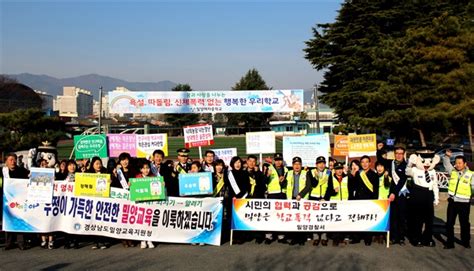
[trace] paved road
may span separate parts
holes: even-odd
[[[377,244],[367,247],[361,243],[344,247],[313,247],[309,241],[305,246],[292,246],[275,243],[268,245],[258,245],[252,242],[241,245],[230,246],[226,244],[220,247],[207,246],[201,247],[188,245],[160,244],[156,249],[124,248],[117,244],[106,250],[91,250],[89,245],[76,250],[66,250],[62,248],[51,250],[42,249],[37,247],[26,251],[13,250],[5,251],[0,251],[0,270],[160,270],[322,270],[422,270],[474,270],[474,250],[458,246],[454,250],[444,251],[441,243],[437,241],[437,248],[417,248],[410,245],[404,246],[392,246],[388,249],[383,245]]]

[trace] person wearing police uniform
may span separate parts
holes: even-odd
[[[362,169],[356,172],[352,171],[348,181],[352,183],[354,191],[354,196],[356,200],[363,200],[378,199],[379,191],[379,180],[378,176],[375,171],[370,168],[370,157],[365,155],[366,156],[362,156],[360,161]],[[368,232],[362,234],[364,239],[365,245],[370,246],[372,242],[372,234]],[[357,243],[360,239],[356,236],[353,241],[353,242]]]
[[[189,154],[190,150],[186,148],[182,148],[177,150],[178,155],[177,157],[178,161],[175,166],[175,172],[179,174],[183,173],[187,173],[190,169],[190,165],[187,163],[189,156]]]
[[[269,175],[267,186],[267,199],[286,199],[286,189],[284,194],[281,185],[284,181],[289,170],[284,166],[283,159],[283,155],[280,153],[276,153],[273,158],[274,164],[269,165],[267,175]],[[268,232],[265,236],[265,244],[269,244],[273,242],[273,234]],[[279,243],[286,243],[285,236],[280,233],[277,237]]]
[[[455,166],[453,167],[450,162],[450,158],[453,153],[447,149],[446,154],[443,158],[443,164],[448,173],[450,173],[450,178],[448,188],[448,192],[449,196],[448,200],[447,217],[446,229],[447,241],[444,247],[446,249],[450,249],[454,248],[454,226],[457,214],[458,215],[461,229],[461,244],[466,248],[471,248],[470,243],[470,222],[469,224],[470,202],[471,198],[474,192],[474,172],[468,169],[465,157],[463,156],[455,156]]]
[[[344,174],[344,168],[343,164],[339,162],[334,162],[334,173],[330,175],[327,184],[327,188],[325,193],[323,199],[327,201],[344,201],[349,200],[349,183],[348,176]],[[342,233],[334,233],[332,236],[333,242],[333,246],[337,246],[344,241],[344,244],[347,244],[349,240],[346,237],[346,233],[340,232]]]
[[[302,168],[302,161],[300,157],[294,157],[292,160],[292,164],[293,168],[287,172],[286,177],[281,186],[286,188],[286,198],[289,200],[295,199],[300,200],[301,198],[308,199],[308,195],[302,195],[300,194],[307,185],[308,187],[307,181],[311,182],[308,178],[308,172]],[[291,236],[292,236],[291,240],[290,245],[294,245],[298,244],[302,246],[305,244],[306,238],[306,234],[292,233]],[[311,183],[308,184],[311,186]]]
[[[328,182],[331,172],[326,166],[326,160],[324,156],[319,156],[316,160],[316,168],[311,170],[308,175],[308,179],[311,185],[304,188],[302,192],[300,193],[303,198],[309,193],[309,200],[319,201],[323,200],[328,186]],[[318,246],[320,242],[323,246],[327,246],[328,241],[326,233],[313,233],[313,246]]]
[[[168,184],[166,188],[167,188],[168,197],[169,196],[179,197],[179,174],[185,174],[190,170],[190,166],[187,162],[189,155],[189,149],[185,148],[181,148],[177,150],[178,157],[177,155],[177,157],[178,161],[174,163],[174,164],[171,175],[171,181],[167,183],[165,179],[165,184]]]

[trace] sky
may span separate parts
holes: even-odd
[[[38,1],[18,1],[0,0],[0,74],[30,73],[47,75],[62,78],[94,73],[135,82],[154,82],[168,80],[178,83],[189,83],[194,90],[230,89],[249,69],[256,68],[267,84],[275,89],[308,88],[322,80],[322,71],[316,71],[304,57],[305,42],[312,37],[312,28],[318,23],[333,22],[343,0],[285,1],[160,1]]]

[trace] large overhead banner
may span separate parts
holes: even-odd
[[[161,114],[166,113],[251,113],[274,112],[299,112],[303,111],[304,98],[303,89],[292,89],[286,90],[220,91],[163,91],[141,92],[134,91],[124,92],[109,92],[109,101],[110,113],[133,113],[142,114],[157,113]]]

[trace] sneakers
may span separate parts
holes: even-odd
[[[52,250],[53,248],[54,250],[54,242],[53,241],[49,241],[48,245],[48,249]]]
[[[101,251],[102,250],[109,248],[104,244],[103,243],[100,247]]]
[[[155,248],[155,247],[152,241],[147,241],[148,248],[152,249]]]
[[[143,249],[147,248],[147,242],[145,241],[141,241],[141,243],[140,248]]]
[[[40,247],[46,249],[47,247],[47,242],[46,241],[42,241],[40,246],[42,246]]]

